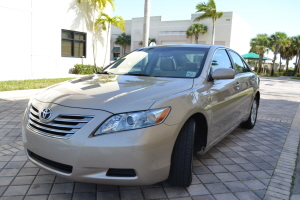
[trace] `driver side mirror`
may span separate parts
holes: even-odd
[[[211,75],[211,78],[214,79],[233,79],[235,76],[235,71],[233,69],[229,68],[219,68],[215,70],[214,70]]]

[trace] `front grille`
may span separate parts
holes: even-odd
[[[71,174],[72,172],[73,167],[69,165],[64,164],[53,161],[40,156],[32,152],[27,149],[27,150],[29,157],[30,157],[35,160],[42,164],[47,165],[58,171],[60,171],[64,173],[67,173]]]
[[[29,110],[28,123],[27,125],[29,129],[40,134],[52,137],[61,138],[65,138],[63,139],[69,138],[79,130],[92,119],[94,118],[93,116],[73,115],[60,115],[56,117],[56,118],[49,122],[42,122],[40,119],[39,111],[36,107],[32,106],[31,106]]]
[[[107,171],[106,175],[108,176],[119,177],[135,177],[136,175],[135,171],[132,169],[115,169],[111,168]]]

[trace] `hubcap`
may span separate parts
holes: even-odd
[[[257,113],[257,104],[255,99],[253,102],[251,113],[251,123],[254,124],[256,119]]]

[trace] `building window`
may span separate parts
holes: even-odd
[[[61,53],[62,57],[86,57],[86,33],[72,31],[66,30],[62,30],[62,38]]]
[[[120,57],[120,47],[113,47],[112,51],[113,55],[113,59],[114,58]]]

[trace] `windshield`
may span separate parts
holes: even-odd
[[[142,49],[135,51],[120,59],[114,63],[103,70],[103,73],[122,75],[151,76],[160,77],[169,77],[192,78],[197,77],[201,73],[204,63],[208,48],[179,47],[157,47],[153,48]]]

